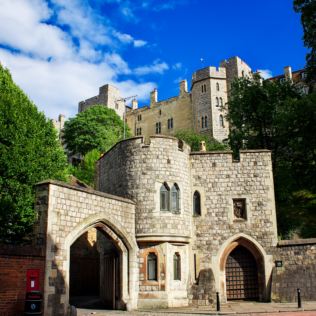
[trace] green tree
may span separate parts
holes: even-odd
[[[199,151],[200,149],[200,143],[201,141],[205,141],[207,150],[210,151],[226,150],[229,149],[229,146],[225,144],[219,142],[213,138],[207,135],[204,135],[198,134],[191,130],[180,130],[174,135],[178,138],[184,141],[188,144],[190,145],[192,151]]]
[[[9,72],[0,65],[0,240],[9,242],[20,241],[25,235],[31,231],[34,220],[36,216],[33,206],[34,202],[34,184],[45,179],[51,178],[56,179],[65,179],[66,157],[57,139],[56,131],[54,129],[51,122],[46,119],[43,113],[39,112],[36,107],[13,81]]]
[[[95,166],[98,159],[100,158],[101,154],[98,149],[93,149],[86,154],[81,162],[78,166],[72,166],[71,171],[73,175],[85,183],[94,188],[95,187],[94,183],[95,177]]]
[[[106,151],[117,142],[123,138],[124,127],[123,122],[114,110],[108,108],[101,105],[97,105],[87,109],[65,123],[63,139],[67,146],[67,150],[69,150],[71,154],[78,154],[84,155],[95,148],[100,152],[104,152]],[[131,136],[126,124],[126,132],[127,137]]]
[[[301,21],[303,26],[304,34],[304,44],[309,50],[306,56],[307,63],[306,67],[308,75],[308,80],[314,82],[316,81],[316,0],[294,0],[294,11],[301,13]]]
[[[279,233],[283,237],[289,237],[291,232],[296,232],[302,236],[307,237],[316,236],[316,228],[304,230],[304,224],[310,220],[311,214],[316,218],[315,204],[311,203],[309,199],[303,199],[299,192],[308,192],[312,196],[316,191],[316,141],[315,137],[316,131],[316,93],[302,97],[290,82],[283,83],[270,81],[262,81],[256,76],[254,80],[246,79],[238,79],[233,83],[231,97],[228,106],[228,113],[227,117],[230,123],[231,131],[229,138],[232,149],[237,153],[240,148],[253,149],[259,149],[264,148],[272,151]]]

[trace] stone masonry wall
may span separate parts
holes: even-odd
[[[196,247],[206,254],[217,253],[220,245],[233,235],[242,232],[254,238],[265,248],[276,244],[277,240],[274,198],[274,191],[270,151],[242,151],[240,155],[240,162],[233,161],[231,153],[224,152],[220,153],[191,153],[192,173],[192,187],[203,188],[205,196],[205,213],[200,217],[195,217],[194,222],[196,237]],[[246,198],[247,218],[246,220],[235,218],[233,212],[233,198]]]
[[[274,259],[278,261],[282,261],[282,267],[275,267],[273,271],[272,280],[272,286],[271,297],[273,301],[282,302],[292,302],[297,301],[297,288],[300,288],[302,300],[316,300],[316,238],[313,239],[280,241],[274,250]]]
[[[192,250],[199,258],[200,271],[211,269],[217,269],[213,273],[217,279],[220,273],[218,263],[214,264],[213,259],[219,260],[221,247],[232,237],[241,235],[247,236],[257,242],[265,249],[277,244],[276,218],[275,209],[273,180],[270,151],[264,150],[252,151],[241,151],[240,156],[240,161],[233,161],[231,152],[191,153],[192,179],[192,192],[197,190],[201,193],[202,215],[193,218],[193,232]],[[241,199],[246,199],[246,219],[235,218],[233,207],[233,199]],[[223,293],[225,293],[223,282],[226,280],[222,279],[216,283]]]
[[[131,199],[136,202],[136,238],[148,236],[173,236],[181,238],[189,238],[191,233],[191,201],[190,178],[189,151],[189,146],[183,143],[183,149],[179,148],[179,143],[177,139],[170,137],[156,136],[150,138],[150,144],[146,145],[141,137],[130,139],[117,144],[98,161],[98,190]],[[175,214],[171,212],[164,212],[160,211],[160,188],[165,181],[171,189],[175,182],[179,187],[181,199],[180,214]]]
[[[68,305],[69,285],[68,287],[69,273],[69,250],[71,245],[77,238],[91,227],[103,224],[115,243],[119,246],[123,242],[127,247],[129,244],[134,253],[129,252],[129,269],[135,276],[135,269],[138,269],[137,265],[136,250],[137,246],[135,240],[134,234],[135,228],[135,204],[131,201],[92,190],[73,187],[64,183],[55,181],[49,181],[38,184],[37,189],[37,200],[49,201],[46,211],[42,210],[42,216],[46,219],[47,231],[45,281],[45,315],[49,315],[60,316],[65,314]],[[130,289],[130,294],[137,290],[138,283],[129,283]]]

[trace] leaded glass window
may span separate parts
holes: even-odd
[[[201,214],[201,200],[200,193],[197,191],[195,191],[193,197],[193,215],[198,216],[202,215]]]
[[[172,186],[171,193],[171,211],[176,213],[179,212],[180,208],[180,191],[178,186],[176,183]]]
[[[175,253],[173,258],[174,268],[174,280],[181,280],[181,258],[179,253]]]
[[[169,211],[169,193],[170,191],[168,185],[165,183],[161,186],[160,191],[160,210],[163,211]]]
[[[155,253],[149,253],[147,257],[147,279],[150,280],[157,281],[157,257]]]

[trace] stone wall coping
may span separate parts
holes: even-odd
[[[299,245],[316,244],[316,238],[310,238],[308,239],[287,240],[282,240],[278,241],[278,242],[277,246],[279,247],[294,246]]]
[[[223,154],[227,154],[232,155],[233,153],[233,151],[229,150],[223,150],[221,151],[195,151],[190,153],[190,155],[208,155]],[[240,150],[240,154],[249,153],[271,153],[271,151],[266,149],[256,149],[254,150]]]
[[[125,203],[130,203],[128,204],[136,205],[137,204],[133,201],[129,199],[110,194],[95,190],[86,188],[82,188],[67,184],[67,183],[60,181],[48,179],[35,184],[35,186],[38,186],[46,184],[56,185],[57,186],[66,188],[94,195],[115,200]]]
[[[117,146],[122,143],[124,142],[128,142],[135,141],[139,139],[141,139],[141,143],[142,143],[147,146],[150,146],[150,140],[153,139],[157,138],[166,139],[176,140],[179,141],[179,139],[175,137],[166,135],[150,135],[149,138],[149,142],[147,144],[146,140],[148,140],[148,139],[143,136],[138,136],[125,139],[119,141],[114,145],[99,158],[98,161],[99,161],[110,152]],[[183,141],[183,143],[190,147],[188,144]]]

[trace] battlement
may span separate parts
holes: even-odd
[[[205,79],[211,78],[226,79],[226,69],[223,67],[205,67],[207,68],[200,69],[193,73],[192,78],[192,83]]]

